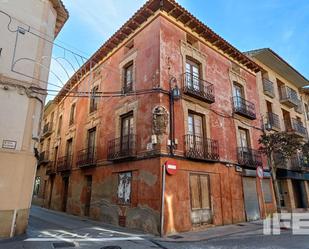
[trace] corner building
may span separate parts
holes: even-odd
[[[207,27],[174,1],[150,0],[104,44],[70,80],[54,100],[56,119],[50,147],[51,157],[47,167],[54,167],[47,179],[44,206],[76,215],[86,216],[116,225],[139,229],[156,234],[161,233],[168,234],[258,219],[275,210],[275,203],[271,182],[266,171],[263,188],[256,176],[256,167],[266,165],[259,151],[258,139],[262,131],[259,110],[259,101],[255,74],[260,70],[259,66]],[[175,175],[166,174],[163,184],[163,165],[168,161],[178,166]],[[87,90],[91,92],[90,97],[75,96],[74,92],[83,92]],[[175,94],[171,99],[171,88]],[[165,185],[162,205],[163,185]]]

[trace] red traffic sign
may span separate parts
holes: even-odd
[[[166,171],[169,175],[173,175],[176,174],[177,170],[177,166],[176,162],[168,161],[166,161],[165,164]]]
[[[256,170],[256,172],[257,176],[261,179],[263,179],[264,173],[264,171],[262,167],[260,166],[258,166]]]

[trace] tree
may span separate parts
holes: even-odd
[[[298,151],[302,149],[303,145],[302,140],[294,135],[296,134],[285,132],[274,132],[276,133],[262,134],[258,142],[262,145],[260,149],[268,158],[271,171],[271,175],[274,187],[276,201],[277,203],[277,212],[281,211],[280,195],[277,178],[277,167],[281,164],[286,162],[286,160],[291,158]],[[309,153],[309,144],[308,146],[308,155]]]

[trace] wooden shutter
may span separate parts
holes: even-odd
[[[200,175],[201,194],[201,201],[202,209],[208,209],[212,208],[210,206],[209,183],[209,176],[207,175]]]
[[[200,209],[201,208],[200,197],[199,179],[199,175],[193,174],[191,175],[190,176],[190,183],[191,201],[191,206],[192,210],[196,209]]]

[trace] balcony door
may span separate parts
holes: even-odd
[[[234,82],[233,87],[234,106],[237,109],[243,108],[243,104],[242,104],[244,97],[244,90],[243,86],[239,84],[236,82]]]
[[[203,157],[204,155],[204,139],[203,124],[203,120],[202,116],[197,114],[192,113],[188,113],[188,137],[189,147],[192,152],[194,152],[195,156],[199,157]]]
[[[241,147],[243,152],[249,152],[250,145],[249,134],[248,130],[240,128],[239,129],[240,143],[240,147]]]
[[[290,114],[289,112],[282,109],[283,116],[285,128],[286,131],[290,131],[292,130],[292,126]]]
[[[200,65],[197,63],[191,60],[187,59],[186,62],[186,85],[189,89],[199,91],[201,90],[200,81],[199,79],[201,78],[200,75]]]
[[[95,150],[96,138],[96,128],[93,128],[88,131],[88,137],[87,156],[88,158],[86,159],[93,159],[94,157]]]
[[[133,132],[134,123],[133,118],[133,113],[129,113],[129,114],[122,117],[121,122],[121,132],[120,145],[120,149],[121,153],[128,153],[130,150],[132,146]]]
[[[72,138],[68,140],[67,139],[66,150],[66,155],[67,165],[68,167],[71,163],[73,150],[73,142]]]

